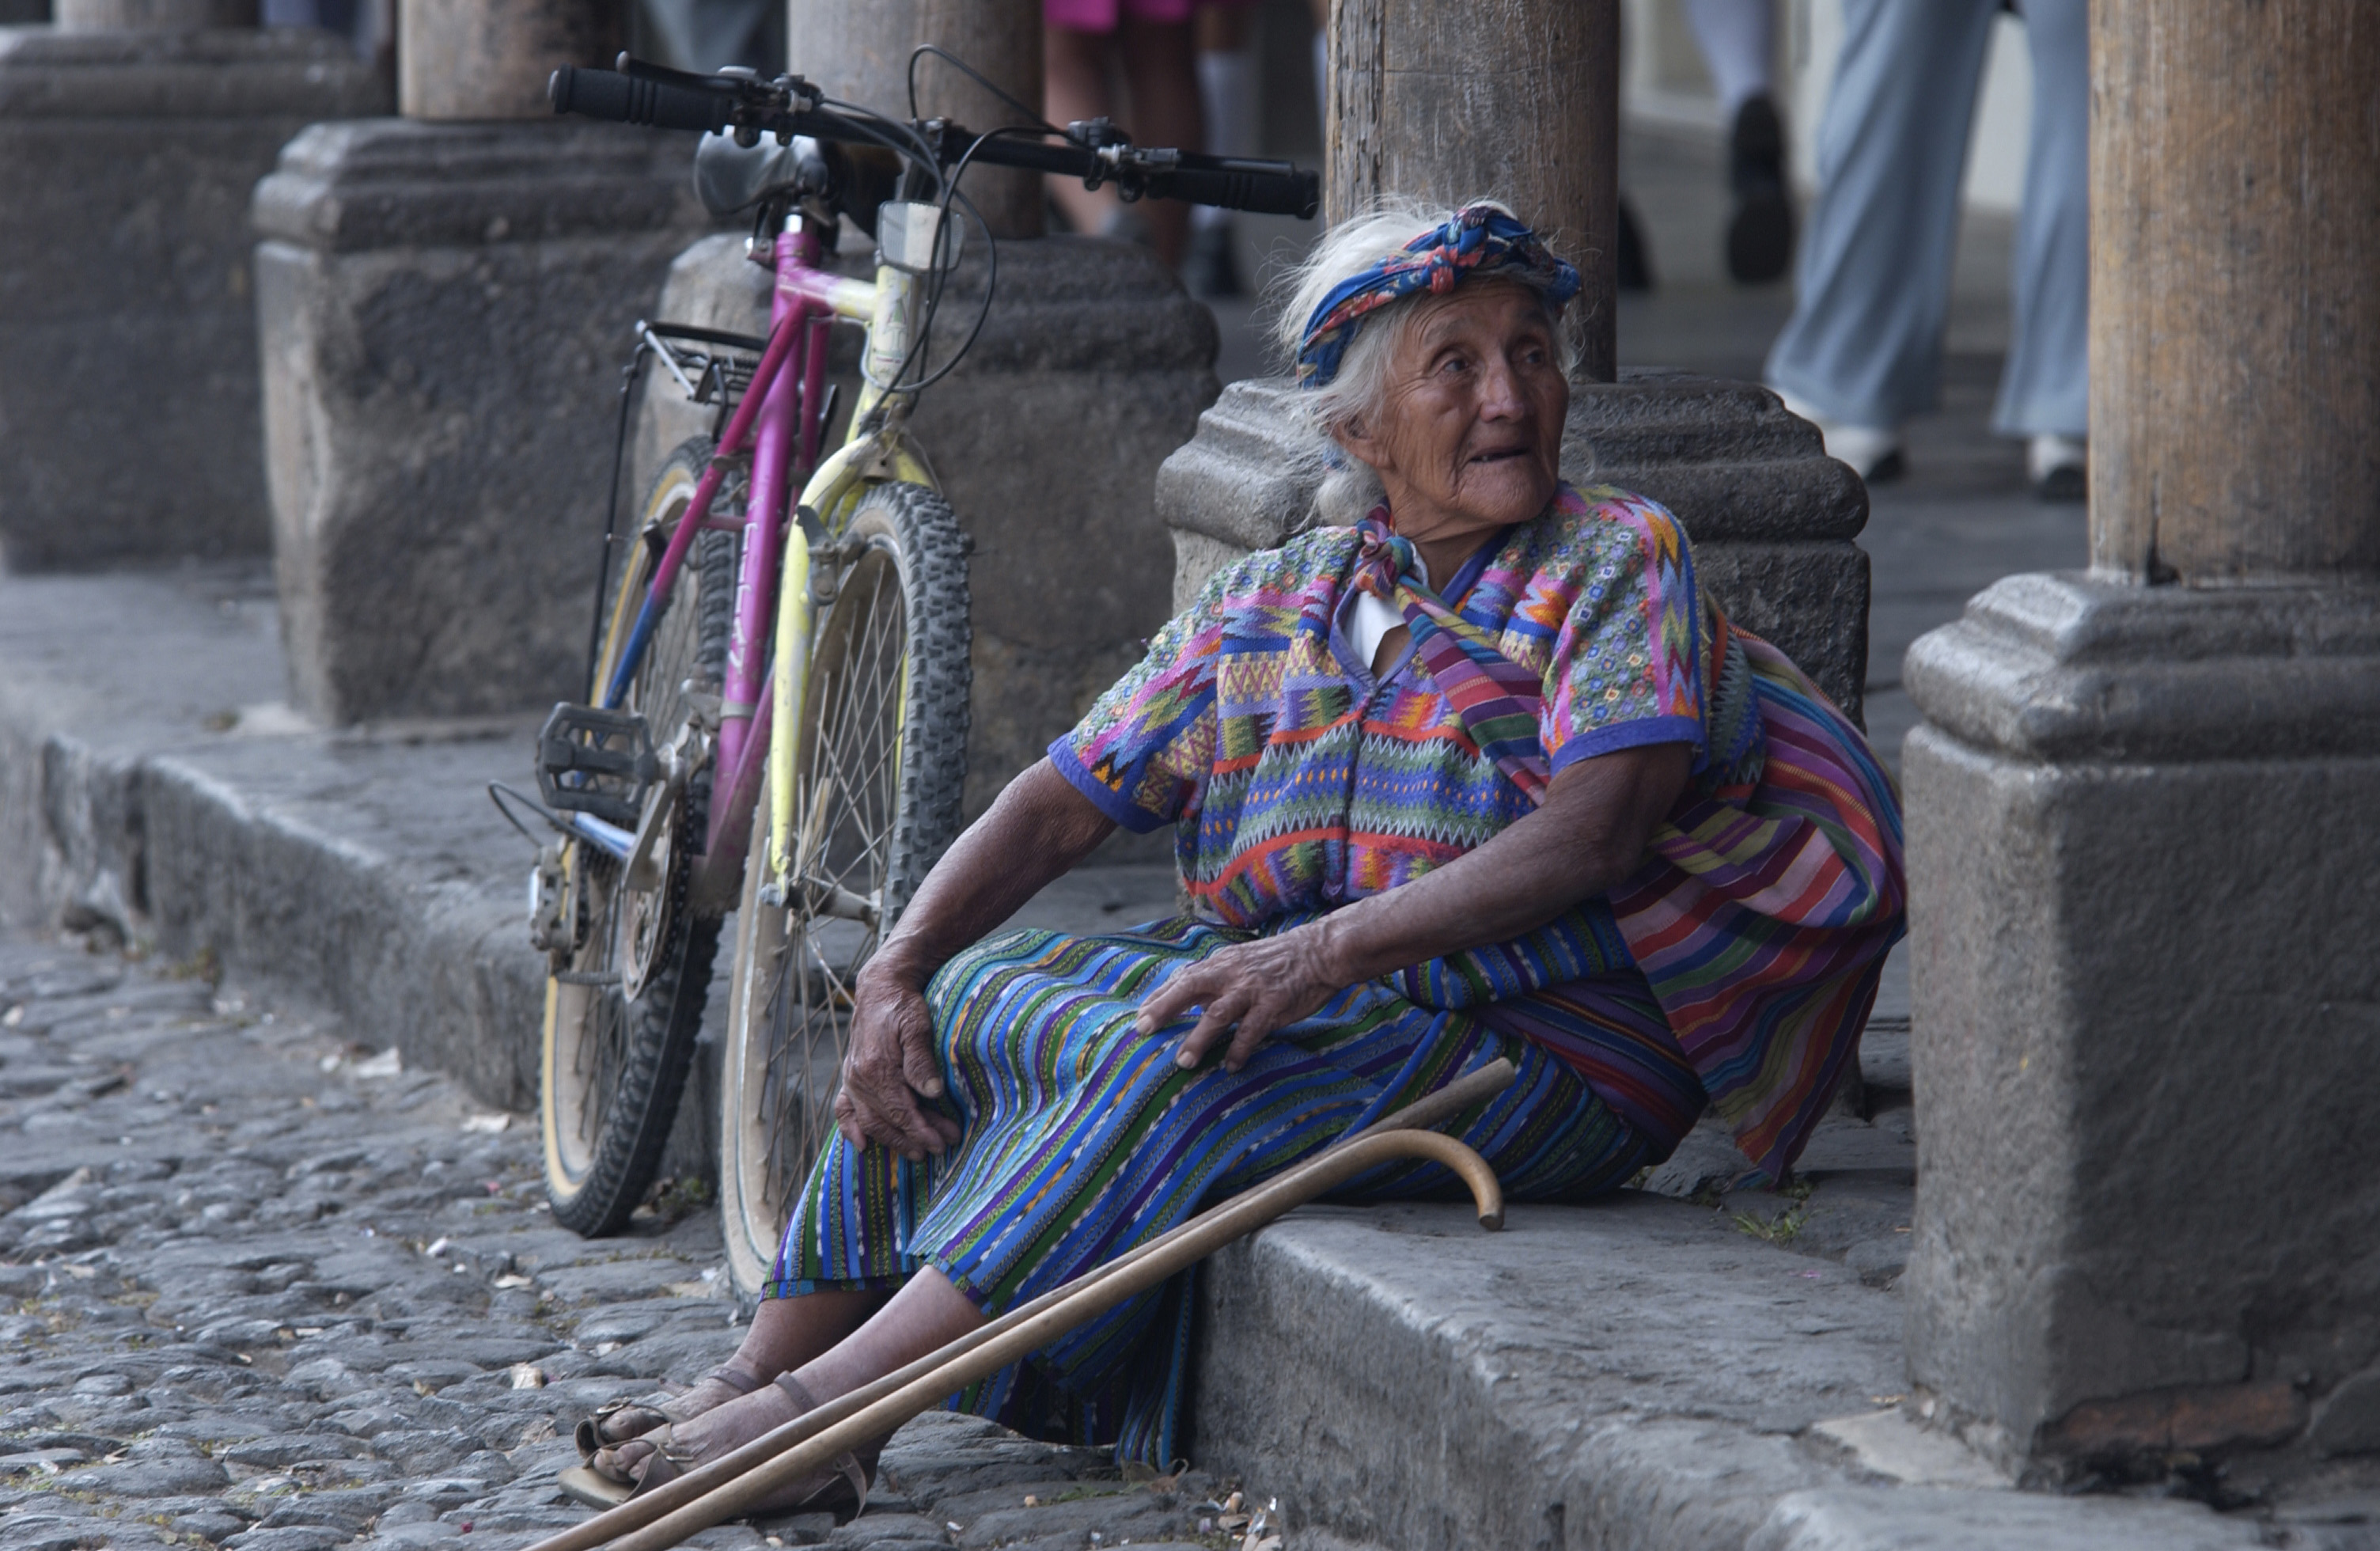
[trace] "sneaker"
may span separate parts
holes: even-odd
[[[1209,299],[1237,297],[1246,294],[1237,265],[1232,228],[1228,221],[1195,226],[1186,262],[1187,277],[1194,295]]]
[[[1725,256],[1730,275],[1743,285],[1767,284],[1783,276],[1791,265],[1795,237],[1795,220],[1786,186],[1782,126],[1771,100],[1765,94],[1747,99],[1737,114],[1730,139],[1730,181],[1737,204],[1725,236]]]
[[[1899,478],[1905,472],[1905,460],[1898,430],[1853,425],[1828,420],[1794,395],[1772,387],[1788,410],[1811,423],[1820,431],[1825,454],[1851,467],[1868,484],[1884,483]]]
[[[2030,437],[2027,448],[2028,475],[2038,499],[2046,503],[2077,503],[2087,499],[2087,442],[2082,439],[2045,432]]]

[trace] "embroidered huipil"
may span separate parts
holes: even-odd
[[[1686,1062],[1754,1163],[1781,1178],[1824,1109],[1864,1025],[1885,952],[1901,931],[1900,824],[1896,792],[1860,735],[1780,652],[1729,624],[1696,586],[1690,544],[1659,504],[1606,487],[1582,493],[1564,485],[1546,515],[1506,531],[1438,593],[1472,636],[1536,676],[1536,750],[1549,774],[1612,749],[1671,741],[1692,745],[1694,773],[1634,878],[1521,943],[1416,967],[1407,980],[1451,969],[1488,1000],[1542,982],[1547,962],[1595,968],[1632,960],[1649,983]],[[1354,530],[1325,527],[1226,567],[1050,754],[1054,766],[1110,817],[1136,831],[1173,824],[1181,874],[1197,914],[1229,927],[1261,927],[1386,891],[1463,854],[1533,809],[1534,800],[1475,742],[1451,700],[1410,652],[1376,680],[1344,632],[1359,542]]]

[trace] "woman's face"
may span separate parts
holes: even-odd
[[[1337,437],[1349,453],[1373,467],[1381,477],[1398,533],[1428,549],[1536,516],[1553,496],[1569,394],[1550,324],[1535,292],[1510,281],[1474,280],[1444,297],[1427,299],[1390,357],[1379,408],[1342,428]]]

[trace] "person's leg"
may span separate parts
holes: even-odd
[[[2046,499],[2082,499],[2083,444],[2087,430],[2088,162],[2088,30],[2085,0],[2027,0],[2024,17],[2033,67],[2033,109],[2025,190],[2019,222],[2012,288],[2012,337],[1998,392],[1994,428],[1999,434],[2028,437],[2030,474]]]
[[[1231,157],[1256,156],[1259,138],[1256,103],[1256,55],[1251,44],[1250,11],[1243,5],[1201,4],[1196,13],[1196,67],[1205,127],[1205,149],[1211,154]],[[1234,252],[1232,212],[1217,206],[1193,206],[1192,271],[1194,290],[1207,297],[1235,297],[1244,293]]]
[[[1829,451],[1868,472],[1897,454],[1899,427],[1936,402],[1966,145],[1996,4],[1991,0],[1845,0],[1845,42],[1817,139],[1821,187],[1801,244],[1795,311],[1771,348],[1764,376],[1797,412],[1816,419],[1828,433]]]
[[[1687,11],[1720,104],[1723,121],[1732,121],[1738,110],[1753,96],[1774,96],[1772,79],[1775,42],[1774,0],[1689,0]]]
[[[1766,284],[1783,276],[1791,262],[1795,221],[1787,181],[1783,126],[1774,100],[1775,0],[1690,0],[1689,13],[1730,131],[1729,187],[1735,205],[1722,243],[1726,267],[1732,277],[1744,284]]]
[[[713,1460],[820,1404],[865,1386],[966,1335],[985,1323],[985,1316],[935,1268],[920,1270],[890,1298],[840,1290],[767,1300],[754,1321],[757,1332],[763,1315],[772,1315],[772,1349],[783,1352],[810,1351],[798,1364],[787,1363],[747,1395],[732,1399],[673,1425],[666,1447],[680,1460]],[[634,1438],[613,1449],[608,1462],[617,1473],[629,1473],[659,1445]],[[867,1314],[864,1322],[820,1347],[816,1342],[854,1313]]]
[[[1116,35],[1131,102],[1130,129],[1136,144],[1195,150],[1205,142],[1204,117],[1200,103],[1194,42],[1187,4],[1171,7],[1158,0],[1127,1]],[[1170,270],[1180,266],[1187,247],[1188,208],[1177,200],[1147,200],[1138,206],[1152,248]]]
[[[1113,42],[1113,0],[1104,9],[1109,20],[1106,30],[1094,30],[1068,24],[1067,18],[1091,18],[1088,13],[1100,9],[1094,0],[1069,0],[1069,4],[1044,6],[1045,117],[1062,127],[1075,121],[1114,116],[1108,78]],[[1075,231],[1089,234],[1101,232],[1119,205],[1111,188],[1086,189],[1080,179],[1052,176],[1045,179],[1050,196]]]

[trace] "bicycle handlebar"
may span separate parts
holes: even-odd
[[[564,67],[552,72],[548,91],[556,114],[571,114],[630,124],[709,132],[723,131],[732,126],[738,104],[736,97],[723,92],[690,90],[671,83],[594,68]]]
[[[939,162],[947,168],[972,149],[972,161],[1082,178],[1089,186],[1113,181],[1128,198],[1151,197],[1310,219],[1319,207],[1319,175],[1281,163],[1244,160],[1113,143],[1099,147],[1002,137],[980,139],[955,124],[942,121],[926,127]],[[883,142],[840,113],[810,104],[795,89],[744,75],[693,76],[625,60],[626,72],[566,67],[552,72],[548,91],[555,111],[631,124],[708,132],[737,130],[868,144]]]

